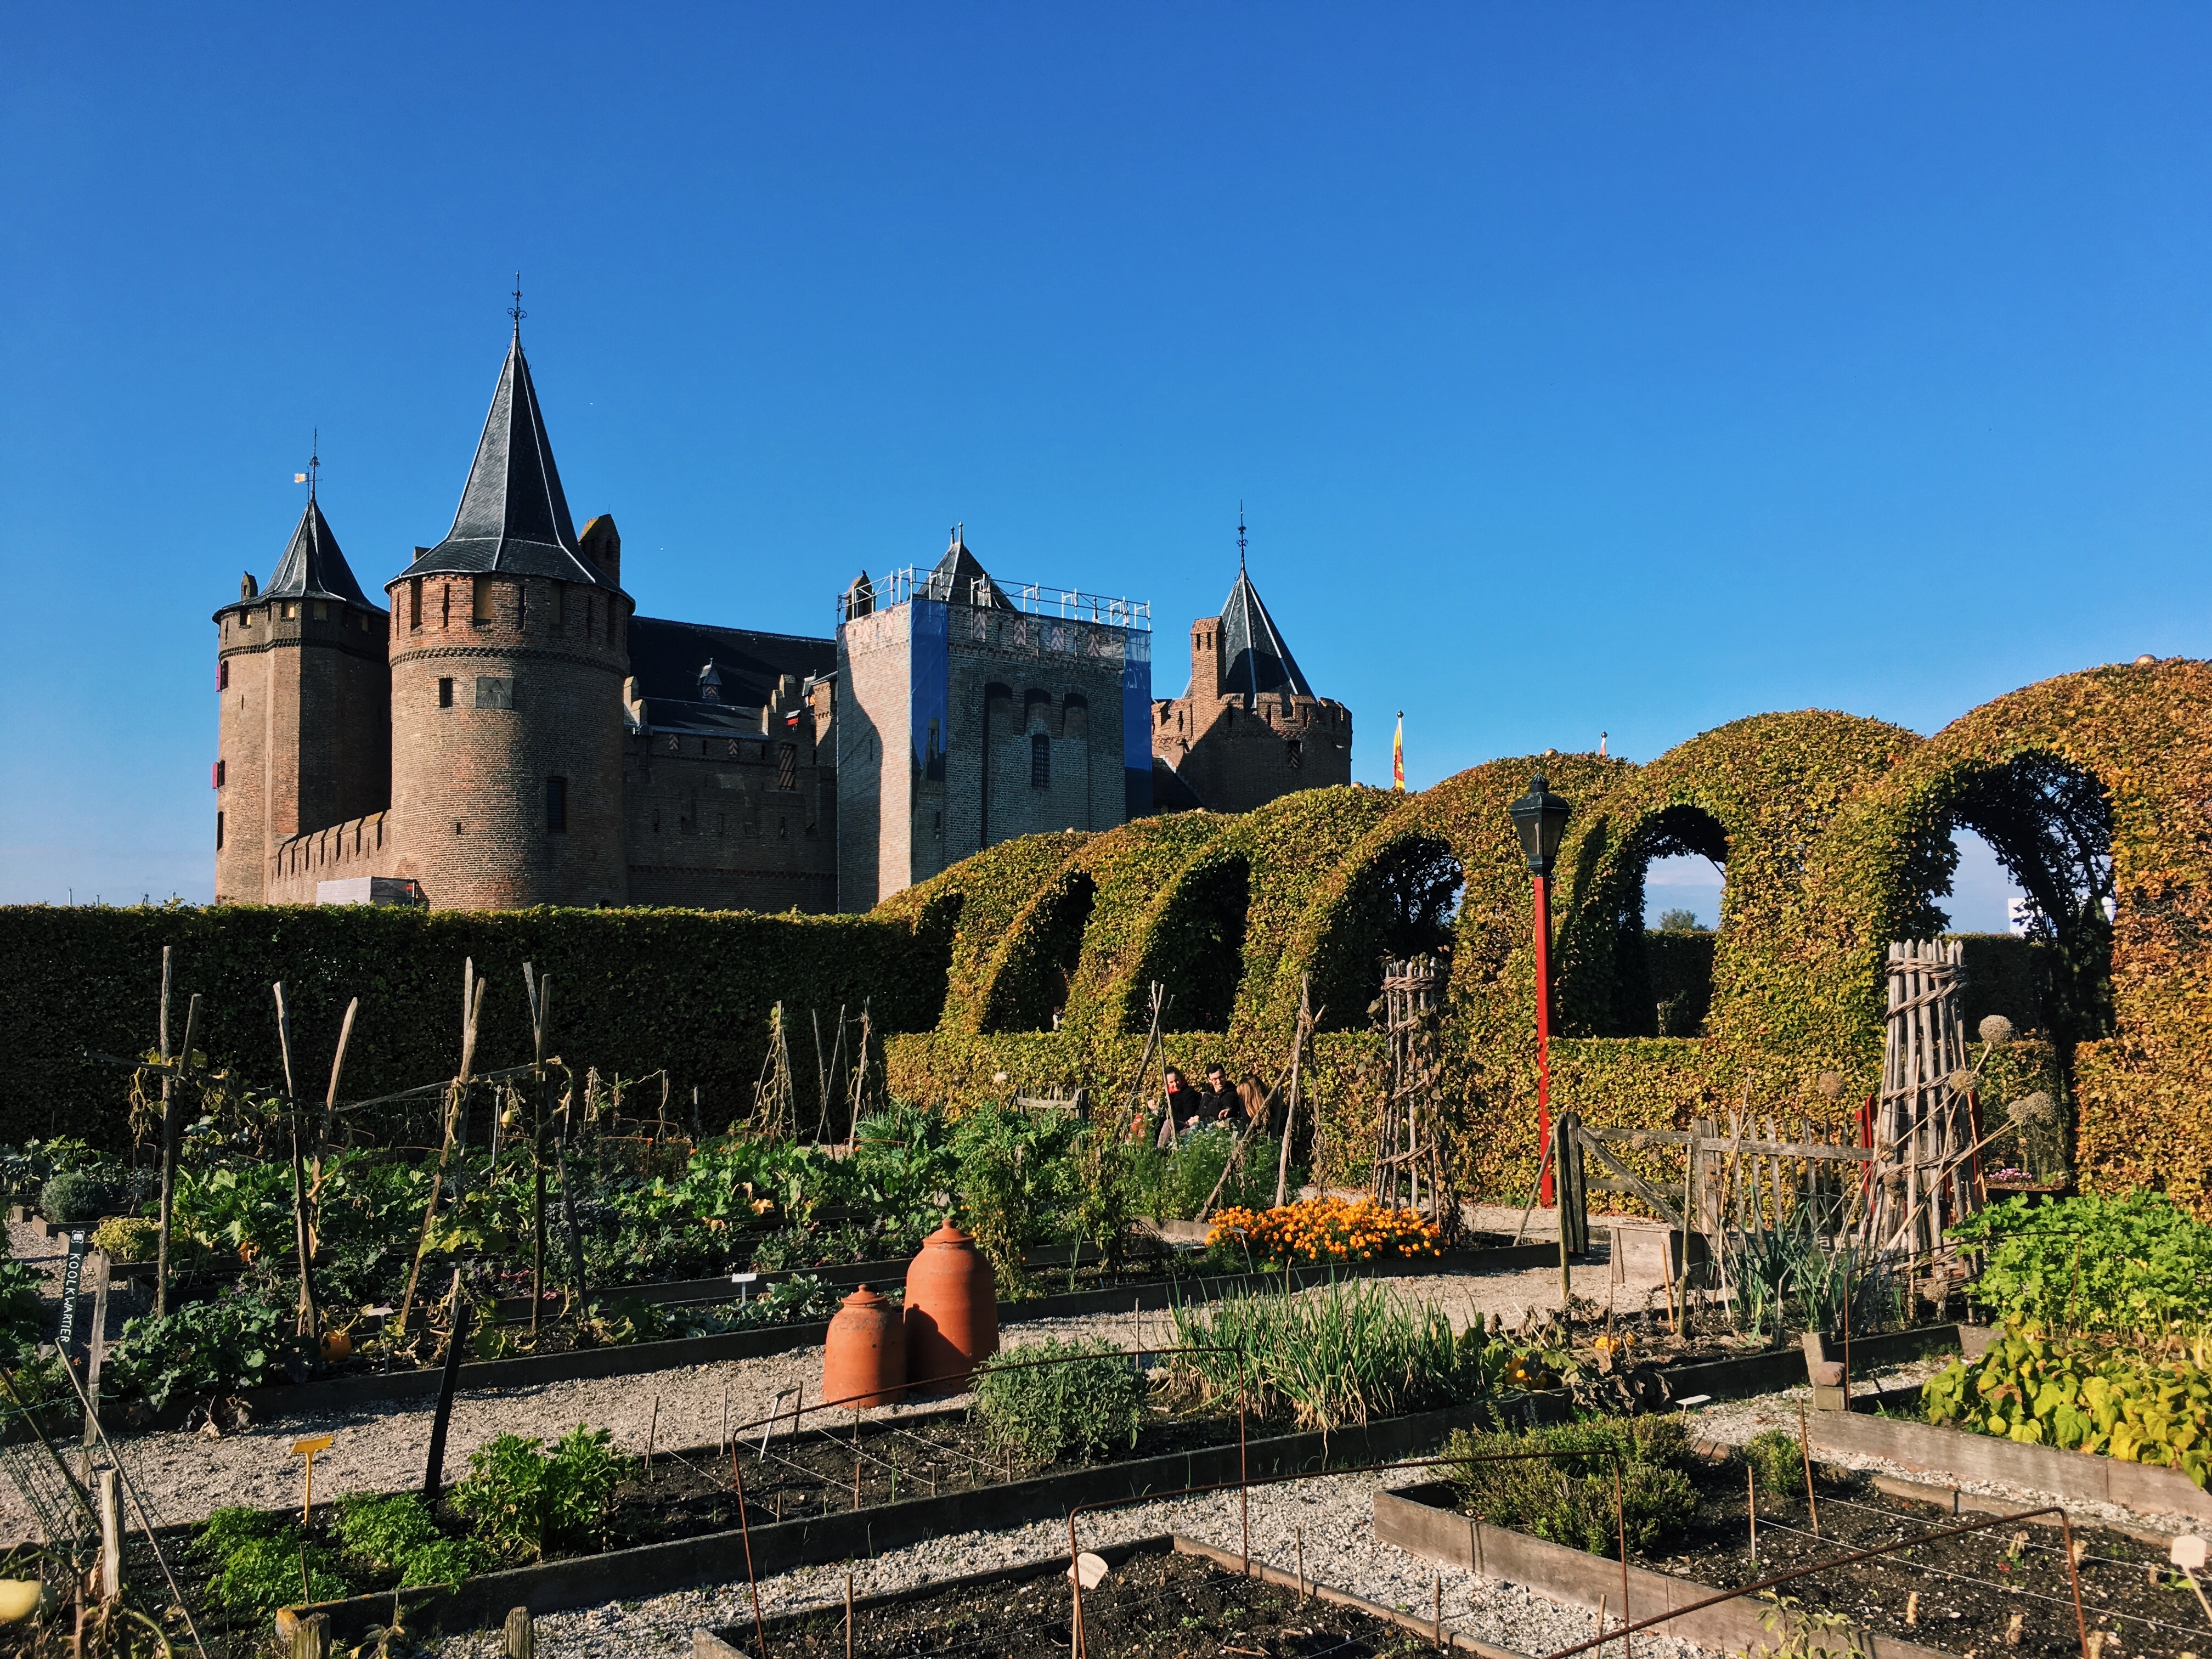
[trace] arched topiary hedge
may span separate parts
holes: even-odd
[[[1825,853],[1836,885],[1850,881],[1880,907],[1863,949],[1873,958],[1887,937],[1901,936],[1949,878],[1948,830],[1978,782],[2023,756],[2050,756],[2091,776],[2103,787],[2111,815],[2115,913],[2111,933],[2111,1036],[2084,1041],[2074,1052],[2077,1170],[2086,1183],[2108,1189],[2138,1182],[2160,1187],[2203,1210],[2212,1190],[2212,665],[2194,659],[2101,668],[2043,681],[1974,709],[1912,752],[1838,824]]]
[[[1885,945],[1941,931],[1957,823],[2003,837],[2002,814],[2029,775],[2093,779],[2110,809],[2118,914],[2112,929],[2111,1031],[2074,1051],[2081,1174],[2094,1185],[2149,1180],[2202,1206],[2212,1185],[2212,1114],[2198,1079],[2212,1073],[2212,666],[2179,662],[2063,676],[1998,699],[1929,739],[1880,721],[1819,711],[1756,716],[1701,734],[1642,768],[1583,754],[1489,762],[1412,797],[1354,789],[1305,792],[1239,818],[1188,815],[1093,837],[1077,857],[1096,873],[1097,897],[1061,1032],[982,1037],[984,971],[962,978],[962,962],[1014,961],[1020,935],[1070,860],[1003,866],[1022,891],[961,918],[953,988],[937,1034],[896,1040],[895,1075],[926,1095],[1036,1073],[1126,1089],[1142,1038],[1129,1030],[1146,981],[1176,951],[1177,897],[1234,865],[1246,872],[1250,901],[1231,1031],[1170,1041],[1177,1064],[1215,1057],[1271,1077],[1279,1069],[1304,975],[1340,1029],[1317,1042],[1309,1074],[1346,1175],[1359,1167],[1370,1113],[1358,1079],[1380,1045],[1363,1027],[1374,959],[1389,931],[1388,872],[1409,847],[1443,850],[1465,872],[1443,1022],[1451,1095],[1465,1103],[1462,1174],[1469,1192],[1518,1193],[1534,1166],[1530,884],[1504,809],[1539,769],[1575,805],[1554,889],[1556,1015],[1553,1099],[1601,1121],[1654,1126],[1739,1102],[1820,1116],[1820,1073],[1842,1073],[1848,1102],[1876,1086],[1881,1052]],[[1725,854],[1728,882],[1705,1036],[1673,1039],[1637,1036],[1643,876],[1650,856],[1682,845]],[[939,881],[977,893],[986,878],[954,871]]]

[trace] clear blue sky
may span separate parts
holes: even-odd
[[[1498,753],[1610,744],[1638,759],[1739,714],[1818,704],[1928,730],[2038,677],[2144,653],[2204,654],[2212,418],[2210,13],[2200,8],[913,6],[10,7],[0,22],[0,550],[13,620],[1,666],[0,900],[211,890],[214,607],[273,566],[300,508],[291,477],[320,427],[325,508],[362,580],[374,590],[447,527],[504,345],[509,273],[523,269],[527,341],[572,504],[622,523],[627,581],[647,613],[826,634],[833,595],[857,569],[933,559],[954,520],[996,573],[1150,598],[1161,629],[1157,689],[1182,689],[1188,620],[1216,611],[1234,573],[1237,501],[1249,503],[1254,574],[1316,687],[1354,708],[1360,779],[1386,780],[1392,713],[1403,707],[1415,787]]]

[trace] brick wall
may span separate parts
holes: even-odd
[[[275,904],[314,904],[319,883],[355,876],[391,875],[396,827],[388,812],[377,812],[281,842],[270,852],[262,902]]]
[[[816,721],[811,712],[791,727],[778,720],[774,734],[757,736],[658,732],[626,736],[624,796],[630,899],[633,903],[826,913],[836,908],[836,799],[829,744],[817,743]],[[793,747],[793,789],[783,789],[782,747]]]

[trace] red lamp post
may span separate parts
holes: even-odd
[[[1513,802],[1508,809],[1522,842],[1534,883],[1537,1066],[1537,1099],[1540,1159],[1551,1135],[1548,1094],[1548,1042],[1550,1018],[1549,911],[1548,890],[1551,873],[1571,809],[1570,803],[1549,792],[1546,777],[1533,777],[1529,793]],[[1547,1168],[1540,1188],[1539,1200],[1547,1206],[1553,1201],[1553,1172]]]

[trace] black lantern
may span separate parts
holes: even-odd
[[[1571,803],[1550,793],[1546,777],[1539,775],[1532,779],[1529,793],[1512,803],[1508,810],[1519,834],[1532,873],[1549,877],[1571,811]]]

